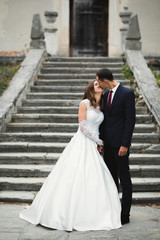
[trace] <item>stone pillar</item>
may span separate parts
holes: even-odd
[[[54,28],[53,24],[56,20],[56,18],[58,15],[58,13],[53,11],[45,11],[44,16],[45,14],[46,20],[48,23],[48,28],[45,28],[45,38],[46,46],[46,50],[49,55],[56,56],[58,51],[57,33],[57,28]]]
[[[119,17],[120,15],[123,25],[120,29],[121,35],[121,53],[122,55],[125,51],[125,46],[127,33],[129,25],[129,19],[132,13],[133,12],[129,12],[128,9],[128,7],[126,6],[125,5],[124,10],[123,12],[120,12]]]
[[[41,49],[45,48],[44,35],[43,27],[42,26],[40,16],[39,14],[34,14],[33,17],[32,23],[31,38],[30,47],[36,49]]]
[[[124,48],[131,50],[141,50],[141,41],[140,43],[141,36],[139,27],[138,18],[137,14],[133,13],[130,18],[128,32],[127,31],[126,42],[126,47]]]

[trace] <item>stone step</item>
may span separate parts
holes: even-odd
[[[123,62],[123,58],[119,57],[50,57],[44,61],[49,62],[72,62],[70,63],[79,62],[95,62],[100,63],[98,62],[106,63],[104,62],[108,63]]]
[[[30,123],[35,122],[40,123],[44,122],[49,123],[78,123],[78,114],[13,114],[12,118],[13,122],[26,122]]]
[[[59,109],[70,109],[74,108],[75,111],[77,107],[77,111],[78,113],[79,104],[81,100],[81,98],[77,99],[42,99],[36,99],[34,98],[32,99],[23,100],[23,104],[22,108],[26,104],[31,105],[35,105],[33,109],[35,109],[37,107],[39,110],[41,107],[45,109],[47,108],[52,109],[52,108]],[[136,110],[137,114],[143,114],[143,113],[147,114],[147,108],[145,107],[136,107]],[[32,93],[27,96],[45,96],[45,93]],[[75,96],[79,94],[79,93],[70,93],[71,97],[72,95]],[[52,93],[48,93],[47,92],[46,97],[51,95],[52,97]],[[53,106],[47,106],[48,105],[46,104],[55,105]],[[43,102],[46,106],[43,106],[42,105]],[[36,102],[37,104],[39,106],[36,106]],[[60,94],[63,95],[63,93]],[[27,106],[25,106],[25,107],[29,107]],[[33,106],[29,106],[31,107]],[[20,106],[19,108],[21,108]]]
[[[49,123],[78,123],[78,114],[13,114],[12,119],[13,122],[31,122],[29,123],[35,122],[40,123],[44,122]],[[136,115],[136,122],[139,123],[151,123],[152,121],[152,116],[148,114],[146,115]],[[46,99],[45,102],[47,101]]]
[[[54,143],[48,142],[50,143],[42,142],[0,142],[0,152],[6,153],[13,152],[17,153],[20,152],[28,152],[32,153],[43,152],[49,153],[47,152],[56,153],[61,153],[64,149],[66,147],[67,143]]]
[[[3,177],[11,177],[15,178],[22,177],[47,177],[54,167],[54,165],[35,165],[18,165],[0,164],[0,176]]]
[[[18,191],[39,191],[40,188],[44,182],[45,178],[32,178],[26,177],[28,178],[12,177],[0,177],[0,187],[1,191],[5,190]]]
[[[13,141],[19,141],[24,142],[28,141],[33,142],[67,142],[65,143],[69,142],[72,137],[73,137],[74,133],[60,132],[52,132],[48,133],[48,132],[43,133],[39,132],[22,132],[18,133],[7,132],[3,133],[0,133],[0,142]],[[159,143],[159,138],[160,138],[159,134],[153,133],[135,133],[133,134],[132,143]]]
[[[35,197],[37,193],[36,191],[1,191],[0,194],[0,202],[6,202],[23,203],[31,203]],[[133,196],[132,203],[135,204],[144,204],[148,203],[149,204],[154,204],[158,203],[159,205],[160,199],[160,193],[154,192],[133,192]],[[121,195],[120,193],[120,197],[121,199]]]
[[[23,106],[46,106],[63,107],[78,107],[81,99],[77,100],[69,100],[65,99],[67,100],[62,99],[57,100],[55,99],[51,100],[50,98],[49,100],[41,99],[43,100],[39,99],[26,99],[28,100],[23,100],[22,105]],[[45,88],[44,91],[45,93]]]
[[[143,106],[136,106],[136,114],[147,114],[148,112],[148,111],[147,107]]]
[[[133,204],[157,204],[155,203],[159,204],[160,202],[160,193],[156,192],[152,191],[154,192],[133,192],[133,196],[132,201]]]
[[[60,107],[62,106],[48,107],[47,106],[41,107],[21,107],[21,106],[16,109],[18,109],[18,113],[33,113],[42,114],[40,113],[47,114],[55,114],[53,113],[60,114],[60,113],[67,114],[78,114],[78,107],[71,107],[73,106],[67,107],[64,106]],[[136,109],[136,113],[139,114],[147,114],[147,108],[145,107],[137,107]],[[35,93],[35,95],[38,95],[38,93]]]
[[[57,73],[64,74],[62,73],[67,74],[67,73],[70,74],[93,74],[95,75],[97,71],[101,68],[92,68],[82,67],[84,68],[80,67],[55,67],[57,68],[51,67],[42,67],[40,71],[43,74],[53,74],[51,73],[56,74],[54,73],[59,74]],[[122,69],[121,67],[119,68],[110,68],[111,71],[113,75],[116,73],[121,73]]]
[[[18,107],[18,113],[33,113],[42,114],[40,113],[45,114],[62,114],[60,113],[65,114],[78,114],[78,107],[65,107],[61,106],[63,107],[58,106],[60,107],[54,106],[56,107],[49,107],[46,106],[42,107]]]
[[[72,85],[66,86],[60,86],[62,85],[56,86],[45,86],[47,85],[42,86],[38,86],[34,85],[36,86],[31,86],[31,92],[35,92],[38,93],[36,92],[46,93],[44,92],[48,93],[46,92],[50,93],[54,93],[56,90],[56,92],[60,92],[65,94],[66,92],[69,93],[81,93],[83,95],[85,88],[85,86],[70,86]]]
[[[53,132],[63,132],[61,131],[68,132],[76,132],[78,128],[78,122],[77,124],[75,123],[8,123],[6,127],[7,127],[7,131],[14,132]],[[156,128],[154,124],[136,124],[134,130],[135,133],[152,133],[156,131]]]
[[[143,153],[148,154],[148,153],[151,154],[149,153],[157,154],[158,153],[159,155],[160,151],[160,144],[152,144],[150,147],[143,150]]]
[[[67,93],[59,92],[45,93],[41,93],[37,92],[39,93],[28,93],[26,96],[27,99],[39,99],[43,100],[41,99],[47,99],[45,100],[50,99],[48,100],[53,99],[60,100],[64,99],[64,102],[67,98],[67,100],[74,99],[72,100],[77,100],[81,101],[79,100],[83,97],[83,93],[82,92],[78,93]]]
[[[146,114],[144,114],[140,115],[142,114],[138,115],[137,113],[136,118],[136,123],[152,123],[153,119],[152,115]]]
[[[1,153],[12,152],[33,152],[31,153],[38,152],[43,152],[50,153],[48,152],[55,153],[61,153],[64,149],[66,147],[67,143],[63,143],[59,142],[58,143],[46,142],[0,142],[0,151]],[[147,143],[133,143],[130,149],[130,152],[133,153],[140,153],[151,146],[152,146],[151,144]]]
[[[44,165],[53,164],[51,165],[55,164],[60,156],[60,153],[51,153],[41,152],[37,153],[27,152],[20,152],[14,153],[16,152],[12,152],[10,153],[0,153],[0,164],[37,164],[35,165],[39,164]]]
[[[41,107],[45,109],[48,107],[49,109],[53,109],[53,108],[58,109],[70,109],[74,108],[74,111],[77,107],[77,111],[78,113],[78,109],[81,99],[80,97],[77,101],[77,99],[44,99],[31,99],[23,100],[23,106],[21,107],[33,107],[36,108],[37,106],[39,110]],[[145,115],[152,116],[148,114],[146,114],[147,110],[144,106],[144,108],[137,107],[136,110],[137,114],[141,115],[141,114],[145,113]],[[39,95],[39,93],[36,94]],[[51,106],[52,108],[50,108]]]
[[[91,80],[85,79],[53,79],[55,80],[51,79],[38,79],[33,83],[37,86],[55,86],[59,87],[64,86],[82,86],[80,87],[84,86],[84,88],[85,88],[87,84],[91,82]],[[123,85],[125,86],[130,84],[130,81],[128,80],[120,79],[116,80]]]
[[[131,177],[134,178],[134,177],[138,178],[136,177],[141,178],[153,178],[151,177],[156,178],[156,177],[159,178],[160,176],[160,165],[144,165],[146,166],[142,165],[131,165],[130,167]]]
[[[46,74],[37,74],[37,77],[43,79],[66,79],[67,82],[67,79],[90,79],[91,81],[95,79],[96,75],[96,70],[95,73],[54,73],[50,74],[52,73]],[[115,80],[120,79],[124,79],[124,75],[121,73],[113,73],[113,76]]]
[[[79,61],[75,62],[51,62],[47,61],[49,62],[43,62],[42,66],[45,67],[51,67],[55,68],[60,67],[67,68],[65,67],[76,68],[98,68],[96,69],[107,68],[111,69],[114,68],[119,68],[123,66],[123,62],[122,61],[109,63],[110,62],[83,62]]]
[[[68,143],[71,139],[73,137],[74,133],[51,133],[45,132],[47,133],[33,132],[27,133],[21,132],[23,133],[0,133],[0,142],[17,142],[15,141],[22,142],[55,142]]]
[[[137,153],[139,154],[130,154],[129,158],[130,162],[130,164],[136,165],[135,164],[141,165],[145,166],[143,165],[160,165],[160,153],[155,154],[153,153],[147,154],[141,153]]]
[[[160,135],[157,133],[133,133],[132,142],[133,143],[142,143],[140,142],[147,143],[160,143]]]
[[[38,192],[24,191],[0,191],[0,202],[5,202],[9,203],[7,202],[16,203],[31,203],[35,197],[35,196],[37,193]]]
[[[150,192],[157,192],[155,191],[159,192],[160,188],[160,178],[132,178],[133,190],[133,192],[144,192],[142,191],[147,192],[147,191]]]
[[[14,191],[39,191],[39,190],[41,187],[45,180],[45,178],[44,177],[38,178],[29,177],[25,178],[19,177],[0,177],[0,187],[1,191],[9,190]],[[133,192],[159,192],[160,186],[160,178],[134,178],[132,179],[133,187]]]
[[[16,178],[21,177],[47,177],[54,167],[55,166],[54,164],[50,165],[28,165],[30,164],[24,165],[25,164],[21,165],[5,164],[0,164],[0,176],[3,177],[12,177]],[[151,178],[151,177],[155,178],[159,178],[160,176],[160,165],[145,165],[147,166],[139,165],[131,165],[130,168],[131,176],[132,178],[136,177],[141,178]]]
[[[46,92],[53,93],[56,91],[56,92],[69,93],[82,93],[83,95],[85,88],[86,85],[82,86],[70,86],[72,85],[66,86],[61,86],[63,85],[55,86],[54,85],[50,86],[42,85],[44,86],[39,86],[33,85],[35,86],[31,86],[31,92],[38,92],[42,93]],[[128,89],[129,87],[129,86],[127,82],[126,83],[125,85]]]
[[[30,152],[20,152],[14,153],[16,152],[13,152],[9,153],[0,153],[0,164],[25,164],[38,164],[52,165],[56,163],[61,154],[62,153],[54,153],[38,152],[34,153]],[[130,166],[133,165],[144,165],[142,166],[149,165],[160,165],[160,154],[145,154],[141,153],[135,154],[131,153],[129,158],[130,160]]]

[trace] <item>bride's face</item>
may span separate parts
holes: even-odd
[[[100,86],[97,80],[95,80],[94,83],[94,92],[97,93],[101,93],[102,95],[103,91],[103,90]]]

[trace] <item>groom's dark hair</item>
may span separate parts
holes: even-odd
[[[96,74],[97,77],[98,75],[99,80],[103,82],[105,80],[103,79],[108,79],[109,81],[113,81],[114,79],[112,73],[109,69],[102,69],[98,70],[98,72]]]

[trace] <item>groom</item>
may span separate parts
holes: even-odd
[[[122,202],[121,221],[123,225],[130,222],[129,215],[130,217],[130,211],[132,200],[132,184],[130,176],[129,167],[129,149],[131,144],[131,140],[134,128],[135,122],[135,96],[132,90],[122,86],[122,85],[113,79],[113,75],[109,69],[100,69],[96,75],[96,79],[99,83],[100,86],[104,89],[109,89],[104,95],[104,120],[100,127],[100,138],[104,140],[104,160],[109,169],[116,184],[119,190],[119,186],[118,179],[119,177],[122,189]],[[97,148],[101,153],[101,146]]]

